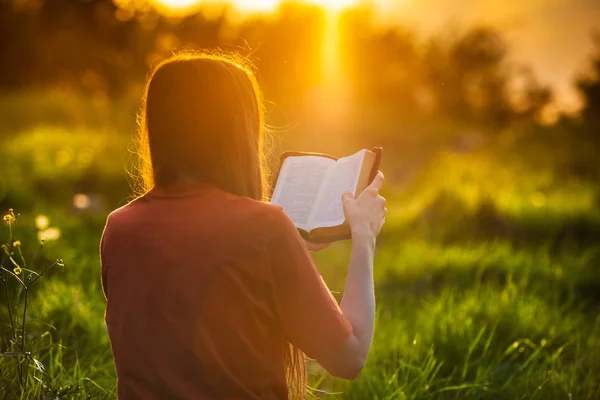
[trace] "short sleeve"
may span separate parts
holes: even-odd
[[[351,326],[340,310],[338,304],[318,272],[302,238],[291,220],[279,207],[274,212],[274,219],[267,251],[272,278],[275,307],[284,334],[288,341],[311,358],[318,360],[326,358],[333,351],[337,350],[348,338],[352,331]]]
[[[107,234],[110,216],[108,218],[100,240],[99,250],[99,254],[101,269],[101,283],[104,295],[106,300],[108,297],[108,281],[107,277],[108,273],[107,269],[105,253],[105,246]]]

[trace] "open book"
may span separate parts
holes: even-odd
[[[350,227],[345,220],[342,202],[342,196],[344,192],[350,192],[357,196],[368,186],[378,172],[382,149],[378,148],[373,151],[362,150],[350,156],[338,159],[329,155],[313,153],[288,152],[283,154],[281,167],[271,202],[280,205],[293,221],[303,237],[307,240],[314,242],[329,242],[347,239],[351,237]]]

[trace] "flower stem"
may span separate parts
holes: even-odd
[[[12,311],[12,306],[10,300],[8,289],[8,284],[6,278],[7,277],[3,277],[5,293],[6,297],[6,302],[8,310],[9,322],[10,327],[12,332],[13,338],[16,342],[17,339],[13,320]],[[3,271],[3,275],[5,274]]]
[[[28,297],[28,288],[26,287],[25,289],[24,304],[22,320],[21,345],[21,350],[23,354],[24,359],[23,361],[27,363],[25,373],[27,373],[27,368],[29,360],[28,360],[26,351],[25,346],[25,333],[26,335],[25,326],[25,322],[27,309]],[[23,373],[23,363],[20,363],[21,374],[20,372],[22,380],[23,390],[24,392],[27,384],[27,380]]]

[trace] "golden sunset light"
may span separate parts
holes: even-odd
[[[275,10],[284,0],[233,0],[229,1],[217,0],[151,0],[161,11],[176,13],[184,13],[193,11],[203,5],[212,5],[231,4],[240,11],[245,12],[269,12]],[[297,3],[316,4],[327,10],[336,12],[352,6],[358,4],[360,0],[304,0]]]
[[[316,4],[326,9],[337,11],[353,6],[359,3],[359,0],[308,0],[307,2],[312,4]]]
[[[15,399],[249,398],[278,400],[349,399],[600,399],[600,61],[600,0],[0,0],[0,236],[0,400]]]
[[[201,2],[198,0],[156,0],[157,3],[168,7],[177,8],[183,8],[197,5]]]

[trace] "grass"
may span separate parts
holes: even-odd
[[[369,399],[600,399],[600,224],[597,183],[558,179],[547,172],[528,171],[524,165],[501,165],[490,154],[444,154],[408,186],[388,187],[390,218],[378,242],[375,271],[377,291],[378,313],[373,349],[362,375],[351,383],[329,377],[315,364],[311,364],[312,379],[323,398]],[[56,390],[72,385],[78,392],[61,398],[115,399],[116,378],[103,317],[105,303],[100,286],[98,245],[106,214],[127,197],[126,180],[121,165],[127,158],[123,140],[106,131],[73,133],[64,129],[36,127],[12,140],[1,149],[0,171],[12,170],[0,182],[0,205],[21,211],[19,236],[26,256],[31,256],[37,240],[36,215],[47,215],[52,226],[60,229],[60,239],[45,243],[49,257],[62,257],[66,268],[52,271],[45,282],[32,292],[27,324],[43,357],[39,359]],[[337,243],[314,257],[320,270],[337,296],[342,291],[349,254],[349,243]],[[0,400],[17,398],[10,370],[8,357],[0,357]],[[82,212],[71,205],[72,196],[79,191],[102,198],[102,205]],[[44,387],[32,380],[21,399],[40,398]],[[6,312],[0,307],[0,348],[6,349]],[[106,152],[119,156],[105,158]],[[36,157],[28,156],[35,147]]]
[[[596,268],[598,249],[590,254],[552,259],[545,251],[515,250],[508,245],[486,244],[470,247],[451,247],[429,246],[424,243],[407,243],[396,251],[379,255],[388,261],[378,263],[387,270],[380,274],[378,295],[379,315],[372,354],[361,378],[348,386],[336,381],[332,386],[345,393],[344,398],[470,399],[525,398],[555,399],[568,398],[594,399],[600,396],[598,373],[600,369],[600,321],[596,299],[586,296],[578,287],[589,282],[591,269]]]

